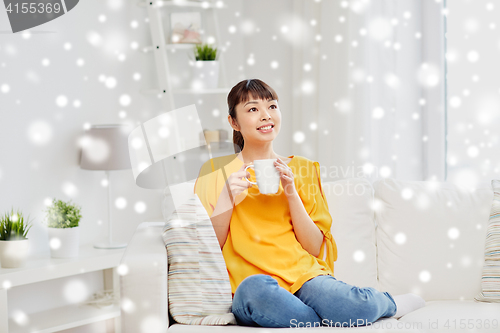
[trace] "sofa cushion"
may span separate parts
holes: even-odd
[[[483,302],[500,302],[500,180],[492,180],[491,184],[494,195],[486,234],[485,249],[485,260],[483,268],[483,272],[481,282],[481,291],[475,298],[475,300]]]
[[[332,220],[331,233],[337,245],[338,257],[335,263],[335,277],[343,282],[360,287],[373,287],[378,289],[377,276],[374,213],[372,208],[373,194],[373,188],[368,180],[361,178],[350,178],[332,182],[324,182],[323,186]]]
[[[471,300],[457,301],[450,301],[432,301],[426,302],[426,306],[415,311],[409,313],[399,319],[399,323],[405,323],[403,327],[417,329],[428,332],[487,332],[496,333],[500,331],[500,304],[486,303],[478,303]]]
[[[462,299],[471,300],[479,293],[482,266],[484,261],[484,251],[486,230],[492,199],[492,192],[490,187],[477,188],[473,193],[450,183],[423,181],[401,181],[389,178],[373,182],[375,197],[375,212],[378,258],[379,281],[381,290],[387,291],[394,295],[412,292],[420,295],[426,300],[453,300]]]
[[[185,203],[177,207],[173,214],[167,220],[162,235],[167,249],[168,267],[168,301],[170,313],[175,321],[179,323],[197,325],[217,325],[236,324],[235,318],[231,311],[232,297],[228,274],[218,241],[210,219],[198,197],[194,192]]]

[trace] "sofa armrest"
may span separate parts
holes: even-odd
[[[121,325],[123,333],[132,333],[153,331],[158,332],[165,332],[169,326],[168,317],[167,277],[168,269],[166,249],[162,238],[163,222],[144,222],[138,226],[124,253],[119,270],[121,294]]]

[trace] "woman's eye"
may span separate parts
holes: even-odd
[[[253,108],[249,109],[249,111],[251,111],[255,109],[256,108]]]
[[[271,107],[278,108],[276,107],[278,106],[274,105],[269,106]]]

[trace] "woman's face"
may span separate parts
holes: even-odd
[[[233,128],[240,131],[244,138],[245,142],[265,142],[274,140],[277,136],[279,132],[281,123],[281,115],[278,104],[276,100],[270,100],[266,101],[261,99],[255,99],[251,95],[248,101],[239,103],[236,107],[236,121],[229,116],[229,120]],[[271,127],[269,129],[268,127],[270,123]]]

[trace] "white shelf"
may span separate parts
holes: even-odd
[[[230,89],[231,88],[217,88],[215,89],[175,89],[174,88],[173,93],[178,94],[225,94],[229,93]],[[144,89],[140,91],[140,92],[144,94],[162,94],[162,91],[159,89]]]
[[[56,332],[113,318],[118,318],[120,315],[120,309],[118,305],[114,305],[113,307],[100,309],[89,305],[71,305],[35,313],[28,314],[29,322],[23,326],[18,325],[12,318],[9,318],[9,333],[23,333],[28,332],[45,333]]]
[[[47,256],[40,257],[28,258],[25,266],[17,268],[0,268],[0,289],[7,287],[5,286],[14,287],[79,274],[106,269],[118,266],[126,248],[116,249],[95,249],[92,244],[85,244],[80,247],[78,257],[74,258],[51,258],[49,253]]]
[[[140,7],[145,7],[152,4],[158,7],[170,6],[175,7],[190,7],[207,9],[212,8],[226,8],[226,5],[221,2],[219,3],[223,5],[218,5],[217,3],[213,4],[207,1],[195,1],[173,0],[153,0],[149,1],[141,1],[137,3]]]
[[[171,50],[192,50],[196,44],[192,43],[179,43],[177,44],[166,44],[162,45],[162,49],[163,48]],[[146,47],[145,47],[141,50],[145,53],[149,53],[152,52],[155,48],[154,46],[148,46]]]

